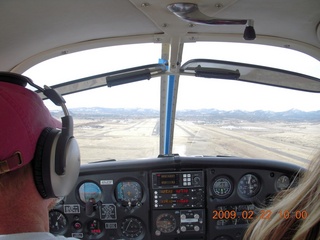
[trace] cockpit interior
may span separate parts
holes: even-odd
[[[285,190],[297,187],[312,157],[319,149],[320,123],[320,0],[267,0],[263,1],[241,0],[189,0],[183,1],[159,0],[55,0],[11,0],[0,2],[0,71],[20,74],[29,78],[39,86],[47,85],[65,99],[67,109],[57,106],[40,90],[29,84],[28,88],[39,94],[54,117],[60,120],[70,114],[74,125],[68,125],[79,145],[81,160],[79,175],[71,192],[58,198],[56,206],[49,212],[49,229],[52,234],[81,239],[122,240],[241,240],[249,224],[257,217],[266,221],[275,216],[286,218],[292,216],[286,208],[279,212],[267,211],[263,208],[272,205],[274,196]],[[302,209],[294,213],[296,218],[305,219],[310,214]]]

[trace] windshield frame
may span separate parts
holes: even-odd
[[[257,65],[240,62],[235,62],[216,59],[195,59],[186,61],[181,67],[180,64],[172,66],[168,65],[168,58],[170,50],[167,43],[162,44],[161,59],[158,64],[144,65],[137,67],[133,67],[121,70],[120,68],[118,70],[68,81],[54,85],[53,88],[57,88],[64,95],[66,95],[77,92],[95,88],[99,88],[108,84],[107,78],[115,74],[122,73],[125,79],[133,70],[140,70],[150,69],[149,74],[146,79],[161,77],[160,96],[159,117],[160,121],[159,126],[160,137],[159,144],[159,155],[170,155],[175,153],[172,151],[173,146],[177,101],[179,101],[178,97],[179,81],[183,81],[183,76],[194,76],[198,75],[196,69],[193,65],[200,63],[209,64],[204,68],[211,73],[218,69],[210,67],[210,64],[221,64],[222,67],[218,68],[223,71],[233,69],[234,72],[238,68],[244,67],[260,69],[269,71],[274,70],[279,73],[290,74],[294,76],[302,77],[316,83],[319,87],[315,92],[320,92],[320,83],[320,79],[312,75],[309,76],[301,73],[293,72],[287,70],[277,69],[261,65]],[[294,85],[287,84],[282,87],[297,89]],[[244,79],[237,77],[236,81],[251,81],[253,80]],[[313,91],[313,89],[308,89],[303,86],[298,88],[301,90]],[[84,84],[81,88],[72,88],[82,82]],[[258,83],[269,85],[279,85],[267,82],[260,82]],[[133,76],[133,80],[127,80],[127,82],[135,81]],[[182,51],[181,56],[177,58],[182,59]],[[219,80],[224,77],[219,76]],[[228,79],[224,81],[229,81]]]

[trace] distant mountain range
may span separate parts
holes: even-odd
[[[213,122],[228,119],[234,119],[250,121],[293,121],[298,122],[305,121],[320,122],[320,111],[313,111],[309,112],[293,109],[282,112],[264,111],[260,110],[254,111],[247,111],[239,110],[225,111],[214,109],[202,109],[198,110],[187,110],[177,111],[176,118],[180,120],[187,120],[198,121]],[[69,110],[71,115],[72,115],[76,118],[86,118],[90,117],[95,118],[117,118],[115,119],[124,118],[142,118],[159,117],[159,111],[151,109],[142,109],[106,108],[74,108]],[[52,111],[52,114],[58,117],[61,117],[62,113],[61,111]]]
[[[225,111],[214,109],[204,109],[200,110],[191,110],[181,111],[177,112],[177,119],[185,119],[183,118],[192,119],[194,115],[198,120],[202,118],[203,121],[217,120],[234,119],[250,121],[293,121],[298,122],[305,121],[320,122],[320,111],[315,111],[307,112],[299,110],[293,109],[286,111],[282,112],[266,111],[261,110],[251,111],[235,110],[229,111]]]

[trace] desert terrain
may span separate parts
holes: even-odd
[[[239,121],[230,119],[215,123],[209,123],[193,121],[176,120],[173,149],[173,153],[177,153],[183,156],[198,155],[208,155],[212,156],[221,155],[281,160],[304,165],[309,161],[319,147],[320,131],[320,123],[310,122],[262,122]],[[157,118],[134,119],[113,119],[105,118],[93,119],[75,118],[75,135],[80,145],[81,153],[82,163],[112,159],[120,160],[153,157],[157,157],[159,153],[159,123]]]

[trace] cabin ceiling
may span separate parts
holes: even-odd
[[[178,1],[166,0],[129,0],[67,0],[22,0],[5,0],[0,2],[0,27],[2,32],[0,40],[0,71],[22,72],[37,63],[49,58],[72,52],[111,45],[137,42],[171,42],[173,38],[182,41],[201,41],[205,40],[220,41],[245,42],[242,37],[245,26],[212,26],[191,24],[180,19],[167,9],[168,5]],[[224,19],[252,19],[257,36],[252,42],[292,48],[312,55],[320,61],[320,0],[314,0],[303,1],[299,0],[205,0],[189,1],[185,0],[189,3],[197,3],[200,11],[210,17]]]

